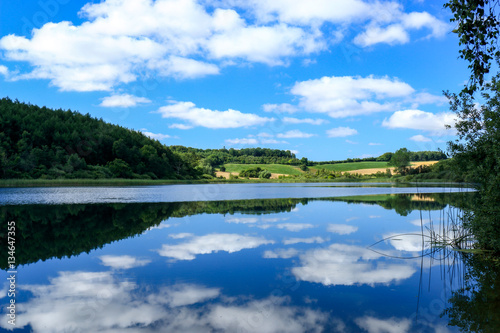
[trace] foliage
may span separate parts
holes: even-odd
[[[469,62],[468,67],[471,69],[470,80],[462,92],[472,95],[477,89],[481,89],[485,82],[485,75],[488,74],[491,68],[491,62],[500,56],[500,51],[497,50],[497,42],[499,31],[499,21],[495,12],[495,8],[498,3],[496,0],[451,0],[443,6],[449,8],[454,15],[451,21],[457,23],[457,28],[453,31],[458,34],[459,40],[459,45],[463,46],[459,53],[461,58]]]
[[[405,148],[402,148],[398,150],[392,155],[390,162],[387,164],[396,168],[397,172],[401,174],[401,175],[405,175],[407,173],[408,169],[410,166],[410,155],[409,151]]]
[[[213,168],[227,163],[248,164],[274,164],[297,165],[301,165],[301,160],[297,159],[295,155],[291,151],[265,148],[252,148],[236,149],[232,148],[228,149],[224,148],[220,149],[202,149],[180,146],[170,146],[170,149],[174,152],[182,154],[193,154],[199,159],[206,159]]]
[[[106,123],[101,119],[92,118],[89,114],[85,115],[73,111],[53,110],[3,98],[0,102],[0,178],[7,179],[17,178],[32,179],[42,178],[51,179],[93,178],[98,179],[117,177],[124,178],[155,179],[188,179],[197,178],[199,173],[189,161],[174,153],[164,145],[147,137],[142,133]]]
[[[499,23],[497,9],[498,1],[480,0],[451,0],[444,6],[450,9],[454,16],[452,20],[457,23],[456,31],[463,47],[459,55],[469,63],[470,73],[470,80],[459,94],[446,92],[450,102],[451,110],[457,114],[458,120],[456,127],[458,134],[458,140],[449,143],[449,148],[459,169],[467,178],[471,178],[478,183],[480,198],[473,212],[469,213],[465,222],[477,238],[479,247],[493,250],[500,254],[500,209],[498,205],[500,199],[500,72],[492,76],[491,80],[487,80],[487,76],[495,59],[499,63],[500,52],[497,48],[499,28]],[[480,92],[479,99],[474,93]]]
[[[255,178],[268,179],[271,177],[271,173],[267,170],[262,169],[259,167],[255,167],[257,168],[253,168],[242,171],[239,175],[240,177]]]
[[[448,301],[450,305],[444,311],[441,315],[447,315],[450,319],[449,325],[458,327],[461,331],[468,332],[500,332],[500,267],[495,260],[483,254],[469,254],[465,253],[462,255],[465,268],[467,271],[463,287],[453,292],[452,296]]]

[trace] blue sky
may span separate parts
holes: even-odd
[[[95,1],[42,0],[38,1],[0,1],[0,95],[46,107],[77,110],[125,127],[141,131],[167,145],[182,145],[201,148],[225,148],[265,147],[295,151],[299,158],[304,156],[316,161],[375,156],[404,147],[414,151],[446,149],[446,142],[454,138],[454,130],[445,130],[445,124],[453,124],[454,119],[442,90],[459,91],[468,75],[466,63],[458,58],[458,40],[449,21],[451,14],[443,7],[444,1],[409,0],[405,1],[338,0],[117,0]]]

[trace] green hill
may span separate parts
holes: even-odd
[[[89,114],[85,115],[73,111],[53,110],[3,98],[0,102],[0,178],[6,179],[13,178],[35,179],[40,178],[52,179],[59,178],[129,178],[152,179],[190,179],[199,177],[201,173],[194,166],[183,159],[164,145],[147,137],[142,133],[107,123],[100,119],[92,118]]]

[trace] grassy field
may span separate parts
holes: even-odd
[[[378,162],[360,162],[346,163],[330,164],[316,165],[310,169],[324,169],[332,171],[341,171],[341,172],[357,170],[364,169],[385,168],[389,168],[387,162]]]
[[[253,168],[259,167],[263,169],[267,170],[272,173],[292,175],[298,175],[302,174],[302,171],[296,167],[287,165],[273,164],[225,164],[226,172],[235,172],[239,173],[242,171]]]

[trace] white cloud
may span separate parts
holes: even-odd
[[[190,238],[194,236],[194,234],[190,233],[179,233],[177,234],[170,234],[169,237],[175,239],[179,239]]]
[[[288,142],[286,141],[281,140],[283,141],[281,141],[273,139],[260,139],[260,142],[263,144],[288,144]]]
[[[258,227],[262,229],[267,229],[271,227],[275,227],[281,229],[285,229],[292,232],[297,232],[301,231],[305,229],[313,228],[315,226],[314,225],[306,223],[283,223],[281,224],[277,224],[273,225],[269,224],[263,224],[256,227]]]
[[[370,5],[360,0],[331,1],[325,0],[312,0],[305,2],[298,0],[276,0],[272,1],[256,0],[244,1],[236,1],[239,5],[247,7],[254,11],[258,19],[264,22],[270,22],[276,20],[288,23],[302,25],[317,25],[324,22],[343,23],[349,23],[353,20],[363,18],[367,18],[370,14]]]
[[[418,130],[422,130],[436,135],[441,134],[453,134],[455,130],[446,130],[444,125],[449,125],[453,127],[456,121],[456,115],[450,112],[434,114],[432,113],[419,110],[405,110],[396,112],[388,119],[384,119],[382,126],[389,128],[401,128]]]
[[[160,113],[163,118],[174,118],[188,121],[190,126],[198,126],[215,129],[226,128],[235,128],[262,125],[269,122],[274,121],[274,118],[269,118],[261,117],[255,114],[243,113],[239,111],[230,109],[226,111],[221,111],[199,108],[192,102],[174,102],[171,104],[160,108],[156,113]]]
[[[142,131],[142,133],[150,138],[155,139],[160,141],[171,137],[170,135],[158,133],[154,133],[146,131]]]
[[[299,252],[298,250],[291,248],[287,249],[283,249],[271,250],[264,251],[263,258],[275,259],[279,258],[283,259],[287,259],[298,256]]]
[[[360,34],[354,39],[354,43],[361,46],[365,47],[380,43],[385,43],[391,45],[409,43],[410,37],[408,33],[401,24],[394,24],[387,27],[383,28],[376,25],[369,26],[366,31]]]
[[[102,265],[110,267],[116,269],[127,269],[144,266],[150,263],[152,260],[140,259],[127,255],[118,256],[108,255],[104,255],[99,257]]]
[[[7,77],[9,76],[9,71],[7,67],[2,65],[0,65],[0,75],[4,75],[2,76]]]
[[[312,118],[301,119],[289,117],[285,117],[281,120],[285,123],[292,124],[300,124],[302,123],[314,125],[321,125],[327,123],[328,123],[328,121],[323,119],[310,119]]]
[[[384,144],[381,143],[370,143],[367,145],[372,146],[379,146]]]
[[[225,142],[230,145],[255,145],[259,143],[260,142],[256,139],[250,138],[237,138],[235,139],[226,139]]]
[[[173,286],[161,288],[157,293],[151,294],[148,297],[148,301],[151,303],[164,304],[173,307],[180,307],[199,303],[216,298],[220,295],[220,289],[216,288],[208,288],[192,284],[178,284]]]
[[[262,107],[265,112],[285,113],[289,113],[290,114],[298,112],[298,108],[295,106],[287,103],[283,103],[281,104],[264,104]]]
[[[410,96],[415,90],[409,85],[396,79],[391,79],[387,77],[377,78],[373,76],[369,76],[364,78],[347,76],[341,77],[334,77],[323,77],[319,79],[297,82],[292,88],[290,92],[300,98],[300,106],[304,109],[310,112],[314,112],[325,113],[334,118],[339,118],[370,114],[376,112],[393,110],[396,107],[392,99]]]
[[[417,271],[411,265],[395,261],[395,263],[391,263],[386,260],[378,264],[376,260],[383,256],[363,247],[343,244],[333,244],[326,248],[310,250],[300,256],[300,266],[292,269],[292,273],[299,280],[320,283],[326,285],[347,285],[366,284],[370,285],[379,284],[388,284],[394,281],[399,281],[410,277]]]
[[[103,98],[99,106],[104,107],[133,107],[139,104],[146,104],[152,102],[148,99],[143,97],[139,97],[127,94],[122,94],[120,95],[114,95]]]
[[[315,134],[307,133],[305,133],[299,130],[291,130],[284,133],[278,133],[276,136],[279,138],[309,138],[313,136],[315,136]]]
[[[327,314],[304,307],[292,306],[289,298],[285,297],[270,296],[259,299],[245,295],[238,297],[229,297],[222,294],[219,288],[213,288],[192,284],[180,284],[150,288],[136,283],[132,280],[116,276],[111,272],[60,272],[58,276],[50,279],[47,285],[27,285],[19,286],[33,295],[28,301],[20,302],[17,310],[16,327],[27,328],[35,332],[50,332],[59,333],[74,331],[76,327],[83,332],[183,332],[205,332],[222,331],[227,332],[254,331],[257,323],[259,332],[268,333],[283,332],[283,328],[292,333],[322,331],[330,318]],[[0,326],[4,329],[12,329],[6,321],[1,321]]]
[[[365,330],[369,333],[402,333],[410,331],[411,324],[411,320],[406,318],[401,319],[395,318],[391,318],[383,320],[370,316],[366,316],[355,319],[356,324],[361,328]]]
[[[283,244],[288,245],[300,243],[305,243],[309,244],[316,243],[324,243],[326,240],[321,237],[317,236],[319,237],[301,238],[292,238],[283,240]]]
[[[244,249],[255,248],[262,245],[274,243],[271,241],[261,237],[254,237],[235,234],[209,234],[209,235],[194,237],[187,242],[174,245],[170,245],[164,244],[158,252],[161,256],[163,256],[178,260],[192,260],[196,258],[196,255],[203,254],[208,254],[220,251],[231,253],[240,251]]]
[[[292,57],[302,56],[307,58],[341,41],[346,30],[353,24],[366,24],[367,30],[356,38],[356,42],[367,45],[378,43],[403,43],[409,41],[409,30],[427,29],[432,32],[424,38],[442,36],[448,29],[446,24],[426,12],[405,12],[401,5],[394,2],[351,0],[341,1],[313,0],[305,2],[298,0],[252,1],[235,0],[207,1],[185,0],[129,1],[105,0],[98,3],[87,3],[80,11],[81,24],[64,21],[56,23],[50,22],[33,31],[30,37],[8,35],[0,39],[0,48],[4,50],[4,58],[9,61],[27,62],[32,70],[17,75],[12,79],[47,79],[53,85],[64,91],[112,91],[117,86],[137,81],[139,77],[165,76],[183,79],[219,74],[221,66],[236,65],[241,61],[262,63],[272,66],[289,64]]]
[[[420,29],[426,27],[432,31],[430,35],[427,36],[427,38],[434,37],[441,37],[445,35],[450,30],[450,26],[442,21],[438,20],[438,19],[427,12],[413,12],[408,14],[404,15],[403,20],[403,24],[406,28],[415,29]]]
[[[219,74],[219,70],[218,66],[204,62],[182,57],[174,56],[170,56],[168,59],[155,61],[151,61],[148,63],[148,67],[157,71],[159,75],[181,79],[192,79],[210,75],[214,75]]]
[[[185,130],[192,129],[194,126],[183,124],[172,124],[167,127],[171,128]]]
[[[337,128],[333,128],[329,130],[326,131],[328,137],[345,137],[358,134],[357,130],[347,127],[339,127]]]
[[[366,30],[354,39],[355,44],[365,47],[381,43],[392,45],[399,44],[407,44],[410,40],[409,30],[418,30],[424,28],[431,30],[430,34],[425,37],[427,39],[433,37],[442,37],[450,30],[450,26],[437,18],[426,12],[413,12],[406,14],[401,12],[398,14],[399,18],[393,21],[396,21],[392,24],[382,27],[379,22],[374,22],[368,25]]]
[[[434,95],[426,92],[417,93],[417,94],[408,100],[411,102],[415,103],[416,105],[425,104],[432,104],[441,105],[447,102],[449,100],[444,96],[440,96]]]
[[[289,26],[285,24],[278,24],[270,26],[251,26],[227,31],[223,34],[218,34],[212,37],[207,43],[207,48],[211,56],[216,59],[235,58],[240,58],[252,62],[258,62],[273,66],[287,64],[283,59],[284,58],[301,54],[306,55],[321,50],[325,48],[324,44],[312,34],[307,32],[301,28]]]
[[[356,232],[358,229],[358,227],[350,225],[340,224],[329,224],[327,228],[327,231],[333,233],[344,235],[350,234]]]
[[[433,140],[429,138],[422,135],[416,135],[411,137],[410,136],[410,140],[417,142],[429,142]]]
[[[231,217],[227,217],[229,218],[225,218],[225,222],[229,223],[244,224],[253,224],[259,222],[259,219],[255,217],[251,217],[247,218],[248,217],[243,218]]]

